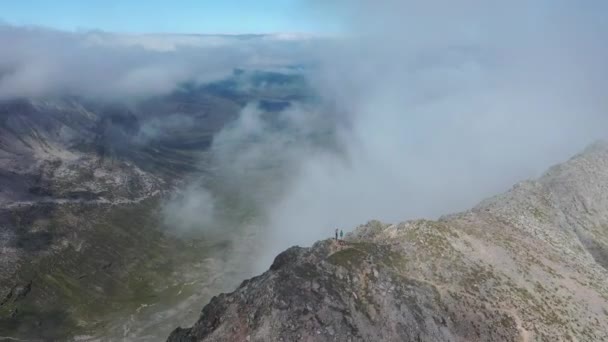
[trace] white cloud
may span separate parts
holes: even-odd
[[[234,68],[275,68],[291,63],[298,63],[309,54],[302,53],[309,44],[299,40],[266,39],[262,36],[175,35],[133,35],[98,32],[65,32],[33,27],[18,27],[5,25],[0,27],[0,45],[5,47],[0,54],[0,100],[15,97],[39,97],[63,95],[79,95],[91,97],[121,98],[127,96],[152,96],[172,91],[178,83],[193,80],[204,82],[216,80],[230,74]]]
[[[314,87],[322,97],[322,108],[297,107],[282,115],[282,130],[261,120],[261,112],[247,106],[240,120],[215,137],[212,153],[225,181],[261,209],[266,232],[260,236],[263,267],[279,251],[293,244],[305,244],[331,235],[335,226],[349,228],[373,218],[391,221],[434,216],[469,207],[482,198],[507,189],[513,182],[538,175],[551,164],[567,158],[591,142],[607,135],[608,44],[605,2],[596,1],[580,2],[561,0],[490,2],[478,0],[450,1],[386,1],[339,0],[331,2],[312,1],[318,8],[330,12],[346,25],[343,38],[329,41],[286,36],[239,39],[234,37],[120,36],[101,34],[71,34],[45,30],[8,27],[0,28],[0,44],[13,48],[0,54],[0,97],[45,95],[63,92],[100,96],[155,94],[170,90],[179,80],[215,77],[234,68],[279,67],[299,61],[317,61],[318,69],[310,75]],[[202,189],[203,199],[198,198],[198,182],[192,193],[194,201],[179,202],[175,209],[192,208],[184,217],[196,217],[200,211],[218,211],[218,199],[211,189]],[[331,148],[320,148],[314,141],[330,135]],[[195,230],[190,222],[183,225]]]
[[[293,244],[308,244],[319,238],[329,237],[336,226],[350,228],[374,218],[391,222],[423,217],[431,218],[470,207],[483,198],[506,190],[517,181],[537,176],[553,163],[563,161],[596,139],[607,138],[608,117],[605,92],[608,82],[608,27],[598,12],[607,8],[603,3],[584,4],[569,1],[547,2],[514,1],[503,3],[476,1],[431,1],[427,2],[386,0],[381,2],[339,1],[332,4],[336,13],[345,15],[350,28],[347,38],[325,53],[314,85],[343,115],[337,128],[340,145],[344,147],[344,158],[314,152],[300,156],[299,167],[285,188],[284,196],[268,208],[267,258],[261,263],[263,269],[277,252]]]

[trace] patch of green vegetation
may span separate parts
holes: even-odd
[[[534,286],[536,292],[540,293],[542,294],[547,292],[547,290],[543,287],[541,283],[537,281]]]
[[[472,286],[478,287],[484,284],[491,282],[496,282],[500,279],[496,275],[493,270],[482,267],[475,267],[462,278],[461,284],[463,287],[468,289]]]
[[[328,257],[328,261],[332,264],[347,267],[360,266],[363,262],[368,261],[379,266],[383,266],[397,272],[401,271],[408,265],[408,259],[400,253],[391,250],[390,246],[378,245],[373,243],[363,242],[352,242],[347,244],[351,247],[334,253]]]
[[[193,292],[192,286],[172,285],[179,280],[179,269],[184,265],[195,263],[205,258],[215,247],[202,241],[186,243],[163,234],[159,226],[159,221],[157,214],[158,200],[148,200],[139,204],[114,207],[63,206],[43,214],[49,217],[46,228],[54,231],[54,236],[60,237],[64,234],[79,234],[72,242],[85,241],[81,246],[68,245],[41,258],[35,258],[20,268],[16,274],[15,283],[26,283],[32,281],[32,290],[23,300],[0,307],[0,329],[5,335],[26,338],[47,338],[53,340],[67,340],[72,335],[93,333],[118,316],[127,316],[143,304],[152,304],[175,301]],[[90,224],[85,228],[73,229],[74,224]],[[52,313],[62,319],[55,319],[45,313]],[[76,217],[85,218],[87,222],[72,219]],[[27,225],[25,215],[21,223]]]
[[[380,262],[385,265],[395,270],[400,271],[404,270],[407,266],[409,262],[408,258],[403,255],[403,254],[392,251],[388,251],[383,254]]]
[[[57,309],[59,310],[41,311],[39,307],[28,305],[21,305],[16,314],[12,317],[4,317],[0,318],[0,330],[4,336],[9,335],[16,335],[21,336],[25,339],[38,339],[42,335],[46,340],[53,341],[65,341],[72,337],[74,332],[81,331],[77,321],[72,318],[65,310]]]
[[[514,290],[516,295],[522,300],[527,303],[533,303],[534,301],[534,297],[527,289],[519,287],[513,287],[513,291]]]
[[[518,250],[519,242],[517,241],[511,236],[499,231],[499,233],[498,234],[494,236],[493,241],[498,245],[510,251],[514,251],[515,252]]]
[[[444,235],[453,238],[458,238],[459,236],[458,231],[456,230],[452,227],[442,222],[434,221],[425,221],[427,224],[431,226],[435,230],[442,233]]]
[[[546,325],[551,326],[565,326],[567,322],[566,322],[560,317],[558,313],[559,311],[552,308],[542,301],[537,300],[535,296],[527,290],[527,289],[515,286],[511,286],[514,295],[525,303],[525,305],[538,315]],[[543,287],[543,291],[546,292],[544,289]]]
[[[500,323],[504,328],[509,329],[515,329],[517,325],[515,320],[512,317],[507,315],[503,315],[501,319],[500,318]]]
[[[388,225],[381,222],[382,221],[375,220],[371,220],[373,221],[369,221],[366,225],[367,227],[367,233],[372,237],[373,237],[379,234],[383,231],[388,227]]]
[[[548,219],[548,218],[547,214],[546,214],[538,208],[535,207],[531,209],[531,211],[532,215],[538,220],[542,222],[547,221]]]
[[[434,221],[422,220],[415,223],[415,226],[408,230],[405,235],[407,240],[422,247],[421,251],[429,254],[435,258],[441,257],[456,252],[449,240],[449,238],[456,238],[459,236],[456,231],[444,223]]]
[[[341,250],[330,255],[327,260],[331,263],[336,265],[349,268],[350,267],[356,267],[362,264],[368,257],[369,253],[355,247],[345,249]]]

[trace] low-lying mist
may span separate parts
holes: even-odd
[[[66,32],[42,27],[22,27],[3,25],[0,21],[0,42],[3,48],[0,57],[0,100],[23,97],[32,98],[62,96],[75,96],[116,101],[133,101],[170,92],[183,82],[198,82],[203,83],[221,79],[232,73],[234,68],[276,68],[287,65],[307,62],[304,51],[316,43],[306,37],[227,35],[122,34],[97,31]]]
[[[575,154],[594,141],[605,138],[608,121],[605,91],[608,81],[606,26],[597,12],[600,3],[580,4],[566,1],[534,3],[518,1],[500,5],[468,0],[455,8],[452,2],[432,1],[426,6],[410,1],[387,1],[380,4],[357,1],[319,6],[340,15],[347,25],[347,34],[323,51],[312,51],[321,62],[309,74],[312,85],[322,99],[313,113],[302,109],[290,116],[289,129],[276,131],[260,123],[249,107],[244,110],[239,121],[217,136],[214,146],[226,163],[226,176],[256,204],[263,229],[257,242],[262,255],[255,266],[264,269],[276,253],[292,244],[309,244],[318,239],[330,237],[335,226],[348,230],[373,218],[391,222],[422,217],[431,218],[469,208],[482,199],[505,190],[518,181],[540,175],[546,168]],[[331,142],[326,148],[312,148],[314,134],[322,126]]]

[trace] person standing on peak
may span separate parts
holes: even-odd
[[[338,238],[338,228],[336,228],[335,231],[335,239],[337,242]]]
[[[340,230],[340,238],[342,241],[343,238],[343,234],[344,236],[343,230]]]

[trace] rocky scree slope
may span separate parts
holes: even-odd
[[[163,180],[153,174],[145,172],[127,158],[117,158],[117,146],[128,145],[122,141],[136,130],[136,118],[131,113],[114,109],[95,110],[85,102],[74,99],[54,99],[50,100],[16,100],[0,102],[0,208],[12,208],[24,205],[30,206],[42,202],[63,204],[68,202],[93,201],[120,203],[151,197],[162,188]]]
[[[168,341],[544,341],[608,341],[608,144],[596,144],[564,164],[553,167],[538,180],[520,183],[508,192],[485,201],[469,211],[440,218],[436,221],[421,220],[390,224],[373,221],[359,227],[341,243],[330,240],[321,241],[309,248],[293,247],[277,256],[269,271],[244,282],[235,292],[214,297],[204,309],[198,322],[190,329],[177,328]]]

